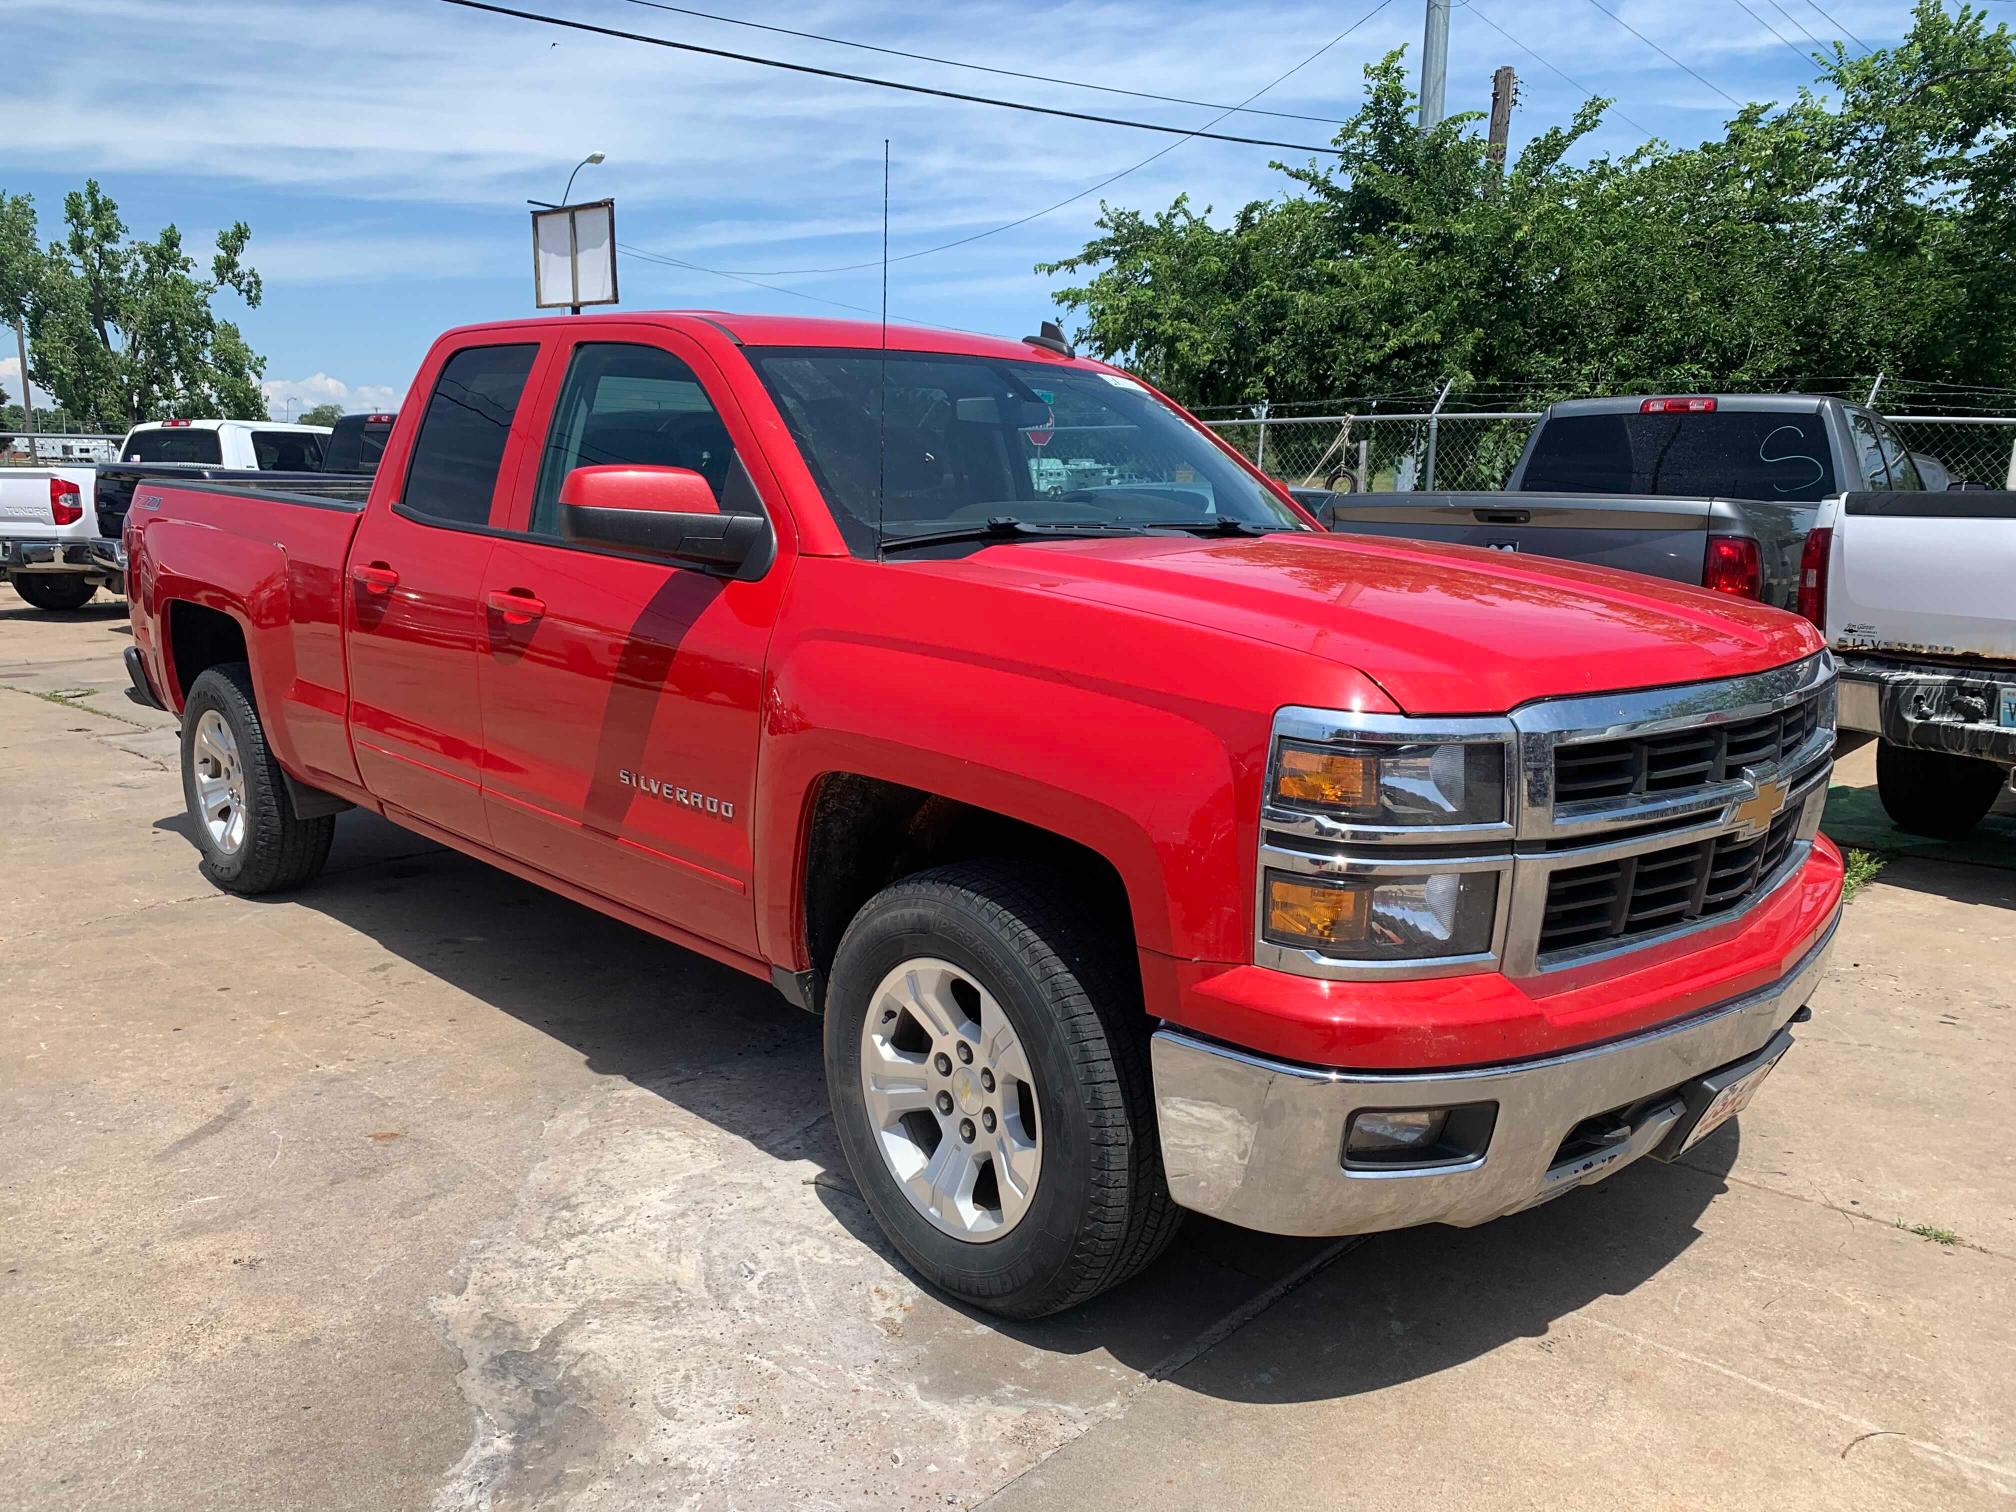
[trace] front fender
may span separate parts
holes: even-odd
[[[1111,861],[1127,889],[1139,946],[1167,954],[1230,960],[1242,953],[1253,828],[1236,817],[1255,812],[1266,729],[1238,719],[1215,729],[1188,710],[1144,699],[1137,689],[1053,680],[1016,666],[959,660],[919,648],[830,640],[801,643],[773,675],[759,775],[757,814],[759,854],[799,859],[759,873],[759,937],[768,959],[806,966],[803,921],[805,839],[818,783],[829,774],[848,773],[905,785],[1013,818],[1080,843]]]

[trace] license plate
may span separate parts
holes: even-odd
[[[2016,728],[2016,688],[2005,688],[2000,689],[1999,706],[1999,723],[2003,728]]]
[[[1703,1113],[1678,1153],[1684,1153],[1745,1108],[1770,1072],[1782,1057],[1782,1053],[1721,1090]]]

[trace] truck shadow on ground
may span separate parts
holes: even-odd
[[[1629,1292],[1655,1275],[1698,1237],[1693,1222],[1720,1189],[1737,1149],[1733,1128],[1714,1135],[1681,1166],[1640,1165],[1603,1185],[1476,1231],[1431,1228],[1374,1237],[1338,1253],[1335,1241],[1264,1237],[1193,1216],[1163,1260],[1133,1283],[1063,1317],[1017,1325],[952,1305],[935,1339],[954,1352],[972,1320],[1033,1351],[1071,1355],[1103,1350],[1127,1366],[1156,1377],[1180,1373],[1184,1387],[1244,1400],[1281,1401],[1353,1395],[1453,1368],[1518,1339],[1544,1338],[1555,1321],[1606,1295]],[[902,1269],[855,1191],[827,1119],[819,1024],[761,983],[366,815],[344,815],[328,870],[318,882],[274,902],[310,909],[369,937],[414,967],[578,1050],[591,1070],[650,1091],[782,1162],[815,1162],[817,1196],[840,1228]],[[1341,1298],[1298,1336],[1295,1348],[1250,1369],[1226,1369],[1199,1348],[1228,1333],[1227,1322],[1301,1279]],[[189,836],[185,815],[156,826]]]
[[[128,605],[123,598],[97,597],[77,610],[43,610],[30,606],[10,591],[0,602],[0,624],[8,622],[70,624],[101,624],[130,632]]]

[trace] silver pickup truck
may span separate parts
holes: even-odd
[[[1298,497],[1336,531],[1428,539],[1593,563],[1706,586],[1789,609],[1796,605],[1802,548],[1822,501],[1851,491],[1922,491],[1927,485],[1912,455],[1883,417],[1859,405],[1819,395],[1715,395],[1581,399],[1553,405],[1538,420],[1504,491],[1343,493],[1298,490]]]

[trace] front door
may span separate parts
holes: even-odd
[[[575,466],[628,463],[688,468],[707,478],[725,512],[765,512],[749,467],[747,433],[709,360],[695,345],[661,329],[631,333],[619,327],[573,346],[538,458],[526,458],[515,527],[497,540],[484,577],[490,647],[482,663],[486,812],[496,847],[595,892],[741,952],[756,950],[750,838],[765,657],[787,560],[780,552],[763,578],[750,582],[570,544],[559,536],[560,484]]]
[[[480,593],[495,538],[487,532],[517,408],[539,348],[536,343],[462,348],[449,356],[429,397],[402,485],[391,508],[369,507],[353,542],[346,587],[352,613],[348,641],[352,742],[365,786],[386,804],[474,840],[488,838],[481,794],[482,723],[478,669],[490,650]]]

